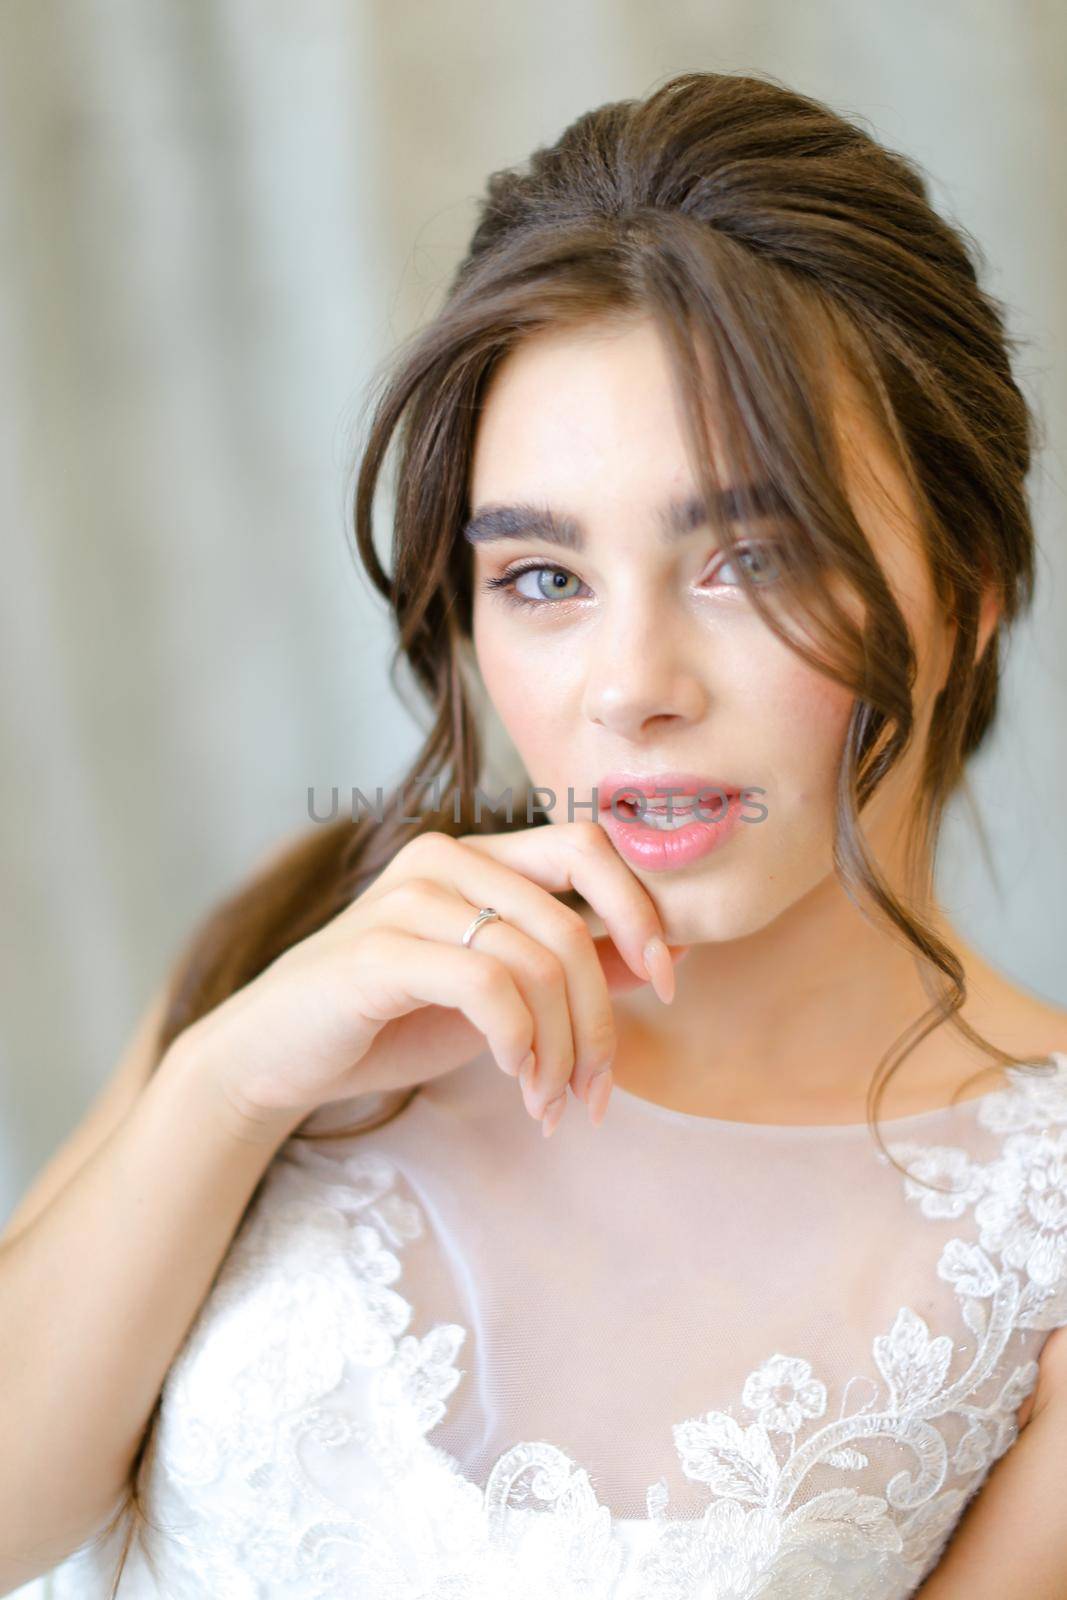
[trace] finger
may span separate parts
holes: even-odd
[[[595,911],[575,894],[571,898],[593,937],[594,946],[600,960],[610,994],[626,993],[640,987],[640,980],[635,976],[608,934],[602,920]],[[691,944],[668,944],[667,948],[672,964],[676,965],[692,948]]]
[[[372,925],[357,936],[352,949],[352,982],[355,1002],[367,1018],[384,1024],[429,1003],[460,1010],[484,1037],[500,1069],[510,1076],[517,1076],[533,1044],[533,1019],[508,967],[495,957],[459,944],[440,943],[394,928]]]
[[[476,933],[478,949],[506,963],[533,1019],[534,1067],[525,1071],[522,1089],[529,1114],[540,1119],[548,1102],[565,1089],[573,1071],[575,1051],[566,976],[558,956],[509,920],[496,920],[483,924]],[[462,938],[480,909],[450,887],[433,878],[402,878],[364,910],[370,926],[392,927],[423,938],[462,948]],[[518,1063],[513,1064],[512,1075],[518,1076]],[[538,1062],[551,1064],[549,1068],[537,1068]]]
[[[551,1030],[552,1049],[536,1051],[535,1082],[548,1103],[573,1079],[574,1094],[583,1099],[593,1075],[611,1062],[616,1046],[614,1015],[605,978],[591,934],[577,911],[561,903],[522,871],[485,853],[467,848],[465,842],[440,835],[425,835],[406,848],[409,869],[448,885],[474,906],[492,905],[503,919],[532,938],[560,968],[570,1026],[570,1036],[555,1022]],[[542,959],[544,985],[552,987],[556,967]],[[488,924],[478,935],[488,934],[497,924]]]
[[[624,994],[643,986],[642,981],[635,976],[623,958],[612,940],[606,935],[599,936],[594,933],[593,943],[605,977],[609,995]],[[672,963],[676,965],[691,949],[692,945],[668,945],[668,950]]]
[[[517,871],[554,895],[577,891],[599,917],[628,965],[641,982],[651,979],[661,999],[674,983],[666,953],[653,953],[651,971],[646,949],[657,940],[666,948],[665,931],[652,897],[614,847],[605,829],[596,822],[556,823],[493,835],[466,834],[459,839],[463,845]]]

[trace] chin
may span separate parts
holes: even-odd
[[[729,942],[756,931],[775,915],[764,905],[758,905],[745,894],[724,893],[719,886],[709,885],[695,893],[689,888],[672,893],[669,888],[644,881],[663,923],[668,944],[717,944]]]

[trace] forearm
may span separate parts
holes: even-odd
[[[125,1120],[37,1219],[0,1247],[0,1413],[4,1443],[0,1458],[0,1593],[55,1564],[94,1530],[117,1500],[168,1370],[217,1272],[249,1200],[278,1147],[298,1121],[296,1116],[252,1133],[228,1101],[187,1034],[169,1050]]]

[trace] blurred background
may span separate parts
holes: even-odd
[[[308,825],[308,789],[390,786],[421,739],[418,721],[389,685],[387,618],[352,564],[344,531],[366,384],[395,343],[432,312],[467,238],[487,173],[522,159],[594,104],[644,95],[683,69],[766,70],[863,123],[925,166],[941,209],[975,235],[989,263],[984,282],[1011,307],[1012,332],[1026,342],[1017,367],[1049,440],[1032,479],[1040,547],[1038,602],[1011,642],[997,738],[971,771],[976,806],[992,845],[988,861],[966,804],[949,818],[939,878],[943,901],[982,954],[1045,998],[1067,1005],[1067,831],[1061,801],[1067,770],[1067,530],[1065,526],[1067,11],[1052,0],[803,0],[540,0],[534,5],[445,0],[7,0],[0,7],[0,719],[3,945],[0,1033],[0,1220],[87,1109],[194,922],[280,840]]]

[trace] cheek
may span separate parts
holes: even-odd
[[[773,686],[765,686],[759,697],[759,716],[764,720],[765,736],[760,741],[766,766],[777,785],[787,791],[781,798],[795,804],[810,801],[832,803],[837,773],[854,699],[849,691],[798,662],[782,670]]]
[[[522,673],[516,669],[513,649],[509,650],[507,633],[497,627],[484,601],[476,600],[472,620],[472,642],[478,669],[488,695],[503,720],[508,723],[508,698],[521,694]]]
[[[568,692],[568,685],[562,679],[559,666],[546,659],[545,648],[534,639],[525,650],[517,642],[516,629],[497,625],[497,621],[476,605],[473,619],[472,640],[479,670],[488,698],[511,740],[520,754],[532,756],[551,742],[559,746],[560,707]]]

